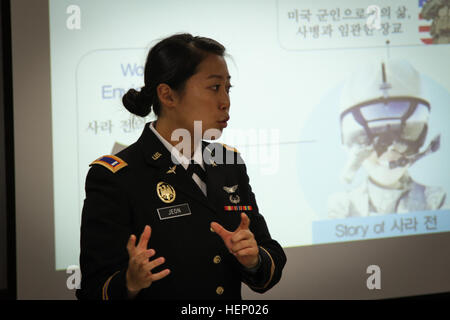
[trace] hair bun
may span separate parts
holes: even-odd
[[[151,95],[148,91],[145,87],[139,92],[134,89],[131,89],[123,96],[122,101],[123,104],[128,111],[138,116],[143,117],[147,116],[150,113],[153,100]]]

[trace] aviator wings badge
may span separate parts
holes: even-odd
[[[240,202],[240,198],[239,195],[235,194],[236,191],[238,187],[238,185],[235,185],[230,187],[224,186],[223,187],[224,191],[230,194],[229,199],[231,203],[236,204]]]

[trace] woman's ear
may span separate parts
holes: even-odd
[[[176,91],[171,88],[170,86],[164,83],[162,83],[157,86],[156,91],[157,95],[162,106],[168,108],[173,108],[177,105],[179,101],[179,97]]]

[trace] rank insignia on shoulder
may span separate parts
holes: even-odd
[[[101,165],[105,167],[112,172],[115,173],[124,167],[128,165],[125,161],[116,156],[110,155],[106,155],[99,158],[91,163],[90,166],[97,164]]]
[[[232,151],[238,153],[240,152],[235,148],[227,145],[223,143],[221,143],[225,149],[230,150],[228,151]]]

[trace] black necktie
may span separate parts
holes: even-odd
[[[201,165],[196,162],[193,159],[187,169],[187,172],[190,177],[192,177],[193,173],[197,174],[198,177],[205,183],[206,183],[206,174],[205,170],[201,167]]]

